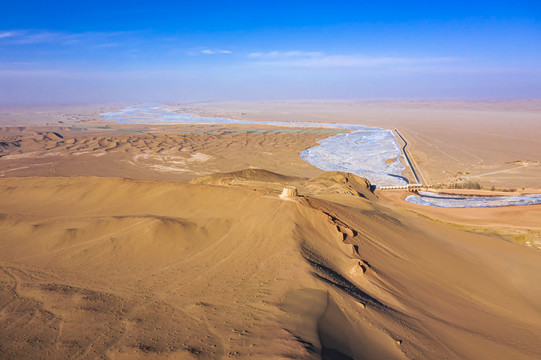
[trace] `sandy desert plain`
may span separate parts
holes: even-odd
[[[421,206],[404,201],[408,191],[376,191],[367,180],[348,173],[323,171],[302,160],[298,153],[341,131],[326,127],[312,129],[249,124],[128,124],[102,120],[100,113],[117,111],[131,104],[0,108],[0,357],[41,359],[80,358],[130,359],[134,358],[209,359],[232,358],[272,359],[541,359],[541,205],[462,209]],[[318,101],[213,102],[170,104],[167,109],[179,113],[257,121],[300,121],[361,124],[399,130],[409,142],[409,150],[427,184],[446,184],[468,180],[479,182],[487,194],[541,193],[541,100],[457,101]],[[284,186],[296,186],[300,196],[284,200],[278,196]]]

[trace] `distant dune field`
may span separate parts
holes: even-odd
[[[195,177],[216,172],[238,170],[252,167],[278,171],[292,175],[314,176],[323,172],[304,161],[297,155],[301,151],[317,144],[316,140],[334,135],[330,128],[321,133],[305,132],[290,133],[291,128],[284,129],[268,126],[212,126],[171,125],[167,126],[119,125],[107,130],[106,126],[79,127],[51,127],[25,126],[0,128],[0,177],[11,176],[114,176],[153,180],[188,181]]]

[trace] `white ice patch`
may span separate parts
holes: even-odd
[[[103,113],[102,115],[103,119],[115,121],[123,123],[140,123],[144,124],[153,123],[164,123],[162,122],[180,124],[184,123],[209,124],[225,124],[246,123],[245,121],[229,119],[227,118],[216,118],[200,117],[188,114],[175,113],[164,109],[160,109],[160,105],[147,104],[149,105],[142,105],[125,108],[118,112]]]
[[[401,153],[395,138],[389,129],[367,128],[362,130],[356,130],[350,133],[334,136],[317,142],[321,145],[304,150],[300,154],[301,158],[311,164],[326,171],[345,171],[366,178],[373,184],[381,186],[408,185],[408,180],[401,174],[405,168],[399,160]],[[386,159],[398,159],[388,164]]]
[[[192,162],[204,162],[209,160],[213,157],[212,156],[202,153],[194,153],[196,154],[191,154],[191,157],[185,161]]]
[[[427,192],[419,192],[420,196],[412,195],[406,197],[406,201],[416,204],[421,205],[437,207],[456,208],[477,208],[498,207],[509,206],[528,205],[541,204],[541,194],[533,194],[517,196],[501,196],[497,197],[475,196],[452,195]]]

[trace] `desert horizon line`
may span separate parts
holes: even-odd
[[[539,97],[436,97],[432,98],[424,97],[386,97],[376,97],[372,98],[368,97],[350,98],[334,97],[324,97],[318,98],[314,97],[300,98],[230,98],[218,99],[220,98],[211,99],[161,100],[154,99],[144,100],[122,100],[100,101],[49,102],[40,102],[0,103],[0,108],[6,108],[23,106],[25,107],[32,106],[70,106],[105,105],[134,105],[149,104],[160,106],[195,103],[244,102],[250,103],[255,102],[316,102],[320,101],[335,102],[394,102],[405,101],[414,103],[419,102],[470,102],[485,103],[504,102],[527,101],[541,102],[541,96]]]

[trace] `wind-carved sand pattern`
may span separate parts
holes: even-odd
[[[532,194],[517,196],[500,196],[496,197],[476,196],[451,195],[445,194],[446,195],[429,192],[424,192],[420,191],[419,196],[413,195],[406,197],[406,201],[416,204],[428,206],[454,208],[473,208],[496,207],[510,206],[529,205],[541,204],[541,194]]]
[[[176,154],[170,151],[168,152],[163,152],[159,154],[149,153],[136,154],[130,162],[132,165],[150,168],[156,171],[165,172],[190,172],[191,170],[187,169],[185,165],[192,163],[202,163],[211,159],[211,156],[203,153],[198,152],[189,155],[189,157],[174,155]]]
[[[348,172],[368,179],[372,184],[380,186],[407,185],[409,180],[401,174],[405,168],[400,160],[402,156],[398,143],[390,130],[351,124],[341,124],[305,122],[248,121],[223,118],[198,117],[193,115],[176,113],[163,109],[158,105],[140,105],[123,109],[119,112],[106,113],[102,114],[103,119],[125,123],[169,123],[224,124],[251,124],[281,126],[332,128],[347,130],[353,130],[349,133],[337,135],[323,140],[318,141],[320,145],[304,150],[299,154],[302,159],[314,166],[326,171],[339,171]]]

